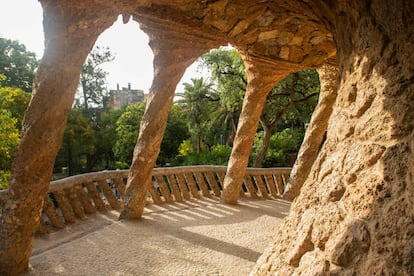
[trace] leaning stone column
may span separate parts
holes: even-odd
[[[291,172],[289,182],[283,195],[284,199],[293,200],[298,195],[303,184],[308,176],[312,166],[316,158],[324,137],[336,98],[337,98],[337,66],[326,64],[317,69],[319,75],[321,87],[319,97],[319,101],[314,111],[296,160]]]
[[[138,140],[134,152],[133,159],[128,178],[123,207],[120,216],[121,219],[137,219],[141,217],[145,206],[146,196],[151,184],[152,171],[157,159],[167,122],[168,116],[173,100],[176,87],[181,78],[188,66],[192,64],[199,56],[210,49],[219,46],[216,42],[198,37],[191,34],[179,26],[175,26],[159,23],[147,22],[144,24],[140,23],[141,27],[150,36],[150,45],[154,53],[154,76],[145,112],[142,120]]]
[[[241,188],[253,142],[257,129],[261,113],[268,94],[278,81],[284,78],[290,71],[284,70],[272,63],[270,63],[265,60],[242,53],[242,57],[245,63],[248,83],[241,113],[231,155],[228,163],[228,167],[224,181],[224,189],[222,195],[222,199],[225,203],[236,204],[240,193]]]
[[[101,32],[116,20],[116,15],[112,16],[107,13],[104,18],[96,17],[94,9],[88,14],[83,14],[78,11],[62,8],[62,3],[49,2],[43,5],[44,11],[45,51],[37,72],[33,88],[32,98],[24,119],[20,145],[12,166],[11,179],[8,191],[8,198],[0,210],[0,275],[15,275],[27,269],[32,250],[32,240],[40,219],[44,201],[49,185],[53,170],[53,166],[56,155],[61,143],[67,117],[72,105],[75,93],[78,85],[81,68],[96,39]]]

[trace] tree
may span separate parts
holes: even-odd
[[[162,164],[170,163],[174,158],[178,155],[180,146],[182,142],[190,137],[189,131],[187,127],[186,113],[182,106],[178,104],[174,104],[172,107],[168,118],[167,125],[162,142],[160,148],[160,152],[158,158],[157,163]]]
[[[80,79],[80,88],[82,92],[82,98],[78,100],[77,107],[83,106],[84,110],[88,110],[91,105],[102,107],[104,102],[104,98],[106,94],[106,77],[108,73],[100,67],[104,63],[113,61],[115,57],[113,55],[107,47],[102,48],[97,46],[92,50],[82,68]]]
[[[7,110],[11,112],[11,116],[16,119],[16,126],[19,130],[21,128],[22,124],[23,117],[30,99],[31,94],[26,92],[19,88],[13,87],[6,87],[2,85],[6,82],[6,77],[0,74],[0,109]]]
[[[219,101],[219,97],[215,93],[212,88],[212,84],[207,83],[202,77],[198,79],[191,79],[191,83],[184,83],[184,93],[176,95],[183,97],[187,114],[188,127],[194,143],[194,147],[197,153],[202,151],[203,142],[206,142],[206,134],[209,133],[210,125],[209,115],[217,110],[217,102]]]
[[[38,62],[34,53],[26,50],[25,45],[21,44],[17,41],[7,39],[3,38],[0,38],[0,74],[2,74],[7,78],[3,81],[3,85],[9,87],[16,87],[28,92],[32,92],[32,85],[36,69],[38,65]]]
[[[221,129],[220,137],[222,137],[221,142],[227,141],[226,142],[231,143],[235,135],[237,128],[237,123],[241,112],[244,94],[245,94],[247,82],[244,64],[238,52],[234,49],[219,48],[219,49],[210,51],[210,52],[202,56],[203,65],[208,67],[211,73],[211,79],[215,82],[217,94],[220,99],[220,107],[211,116],[213,123]]]
[[[131,104],[127,106],[125,111],[119,118],[116,123],[116,140],[114,148],[114,153],[117,160],[127,164],[131,164],[134,149],[137,139],[139,133],[140,123],[142,119],[145,109],[145,103],[139,103],[137,104]]]
[[[4,87],[1,86],[2,80],[6,80],[4,76],[0,74],[0,188],[7,188],[8,184],[11,164],[13,158],[17,150],[20,139],[20,128],[21,130],[23,116],[30,99],[30,94],[18,88]]]
[[[106,78],[108,73],[100,67],[104,63],[113,61],[114,57],[108,47],[95,47],[90,53],[86,61],[83,65],[80,77],[80,91],[77,92],[81,94],[80,98],[76,98],[75,101],[74,107],[83,109],[83,115],[89,119],[89,123],[91,126],[93,136],[98,135],[101,117],[105,109],[105,100],[107,99]],[[101,152],[95,150],[87,153],[86,160],[85,170],[90,171],[100,163],[102,163],[100,158]],[[95,141],[99,142],[98,137],[95,137]],[[102,148],[96,147],[98,150]]]
[[[319,81],[318,76],[315,70],[301,71],[289,76],[278,84],[272,90],[268,97],[260,119],[260,122],[263,133],[261,147],[258,151],[254,161],[253,165],[257,167],[261,167],[267,151],[269,147],[270,139],[278,124],[289,115],[293,115],[292,120],[298,120],[301,122],[308,122],[311,114],[316,103],[319,90]],[[240,115],[243,99],[247,84],[247,80],[243,61],[238,53],[235,49],[228,49],[223,48],[211,51],[202,57],[203,64],[209,68],[211,72],[212,78],[216,83],[217,87],[217,92],[220,98],[220,108],[218,108],[216,113],[211,113],[212,120],[217,122],[217,125],[226,126],[227,133],[228,137],[234,137],[236,130],[237,122]],[[303,104],[309,101],[309,105]]]
[[[69,176],[70,175],[78,174],[82,172],[86,166],[87,160],[87,156],[94,152],[94,144],[95,142],[93,132],[88,120],[79,109],[72,109],[68,117],[67,123],[65,128],[62,145],[56,159],[55,165],[55,169],[63,167],[67,167]]]
[[[7,188],[8,185],[11,161],[15,153],[16,153],[19,142],[19,132],[15,125],[16,125],[17,119],[13,118],[10,112],[6,110],[0,109],[0,189]]]
[[[116,123],[116,141],[114,147],[114,153],[117,160],[126,164],[131,164],[133,153],[138,136],[141,122],[145,109],[145,103],[129,104]],[[189,132],[186,123],[186,116],[187,112],[180,104],[173,105],[168,118],[166,130],[162,141],[158,158],[157,163],[162,165],[169,162],[178,154],[180,145],[183,141],[189,137]]]
[[[117,140],[116,123],[122,114],[125,112],[126,106],[115,110],[111,110],[102,114],[97,122],[93,128],[95,136],[95,150],[93,156],[90,156],[90,163],[94,165],[94,169],[109,168],[117,167],[116,164],[116,160],[114,152],[114,148]]]
[[[253,167],[261,167],[262,165],[269,147],[271,137],[278,124],[289,114],[294,116],[291,120],[299,120],[302,126],[310,120],[310,117],[316,104],[320,88],[318,73],[314,70],[304,70],[292,74],[277,84],[272,90],[268,97],[260,119],[260,124],[262,128],[263,132],[262,142],[253,163]],[[309,105],[303,105],[309,102]]]

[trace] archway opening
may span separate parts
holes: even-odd
[[[129,167],[136,140],[140,118],[140,114],[135,112],[137,108],[142,111],[153,79],[153,54],[148,44],[148,37],[140,28],[138,23],[132,19],[125,25],[120,15],[115,23],[98,37],[93,49],[83,65],[78,90],[76,94],[72,110],[69,116],[61,148],[57,156],[54,169],[54,178],[59,178],[86,172],[108,169],[125,169]],[[127,124],[123,118],[132,112],[134,113]]]

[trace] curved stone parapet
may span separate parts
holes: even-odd
[[[45,201],[38,233],[46,233],[60,229],[65,228],[67,224],[72,224],[84,219],[97,212],[106,212],[112,210],[118,210],[123,201],[129,170],[117,170],[86,173],[52,181]],[[228,167],[224,166],[187,166],[181,167],[156,168],[153,170],[152,185],[147,193],[145,205],[152,204],[163,205],[203,198],[220,197],[223,187],[224,175]],[[263,199],[275,199],[281,197],[291,169],[287,168],[247,168],[242,187],[240,197]],[[6,199],[8,190],[1,190],[0,195],[0,204]]]

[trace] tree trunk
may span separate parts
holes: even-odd
[[[91,49],[99,33],[116,19],[116,17],[106,17],[105,21],[93,22],[100,25],[99,29],[81,29],[78,21],[70,22],[75,19],[80,20],[72,14],[63,14],[63,9],[58,9],[50,3],[44,7],[44,22],[46,46],[44,56],[38,69],[36,78],[33,88],[32,98],[24,119],[21,140],[18,151],[12,165],[11,179],[8,192],[8,197],[1,207],[0,226],[0,275],[15,275],[27,269],[32,249],[32,242],[33,236],[38,226],[45,196],[47,192],[52,174],[54,161],[62,140],[66,120],[71,107],[78,84],[81,67],[88,53]],[[84,20],[83,24],[90,22]],[[94,16],[88,16],[94,20]]]
[[[87,88],[86,81],[82,79],[81,82],[82,86],[82,90],[84,101],[84,109],[85,111],[88,110],[88,103]]]
[[[253,166],[256,167],[260,168],[262,167],[265,156],[269,147],[270,141],[272,134],[272,129],[268,126],[267,126],[265,122],[262,122],[261,124],[263,128],[263,132],[262,145],[259,150],[254,160]]]
[[[146,31],[150,38],[150,45],[154,53],[154,79],[150,90],[150,94],[142,121],[138,140],[134,152],[133,159],[128,178],[123,207],[120,216],[121,219],[137,219],[141,217],[145,206],[147,193],[152,182],[151,183],[152,171],[159,153],[160,147],[167,122],[169,112],[172,104],[177,83],[179,82],[187,67],[201,55],[210,49],[217,47],[219,42],[214,42],[194,37],[179,29],[173,29],[177,26],[159,26],[157,22],[146,21],[140,24],[141,28]],[[191,41],[191,44],[181,43],[184,41]],[[177,46],[177,41],[180,42]]]
[[[308,176],[312,166],[317,156],[325,135],[329,119],[332,113],[334,103],[337,97],[337,67],[332,65],[327,64],[318,69],[320,77],[321,89],[319,97],[319,101],[312,116],[310,123],[306,131],[305,136],[300,149],[296,160],[291,172],[289,182],[286,188],[283,196],[285,199],[292,200],[298,195],[303,184]]]
[[[222,195],[222,199],[225,203],[236,204],[239,196],[253,142],[254,137],[257,129],[260,116],[268,94],[278,81],[282,79],[293,70],[299,69],[288,65],[284,68],[283,64],[274,65],[258,58],[246,54],[242,54],[246,67],[248,82],[242,110],[232,151],[228,164],[228,169],[224,181],[224,189]]]
[[[73,165],[72,144],[70,140],[68,140],[67,143],[67,155],[68,161],[67,159],[68,169],[68,175],[71,176],[73,175]]]
[[[411,14],[414,9],[414,2],[410,0],[389,2],[379,1],[337,1],[333,8],[332,26],[334,37],[337,43],[340,81],[337,100],[329,122],[326,141],[299,195],[293,203],[289,214],[278,228],[274,242],[257,262],[252,274],[309,275],[414,275],[414,233],[413,229],[414,207],[413,197],[414,135],[414,54],[414,22]]]

